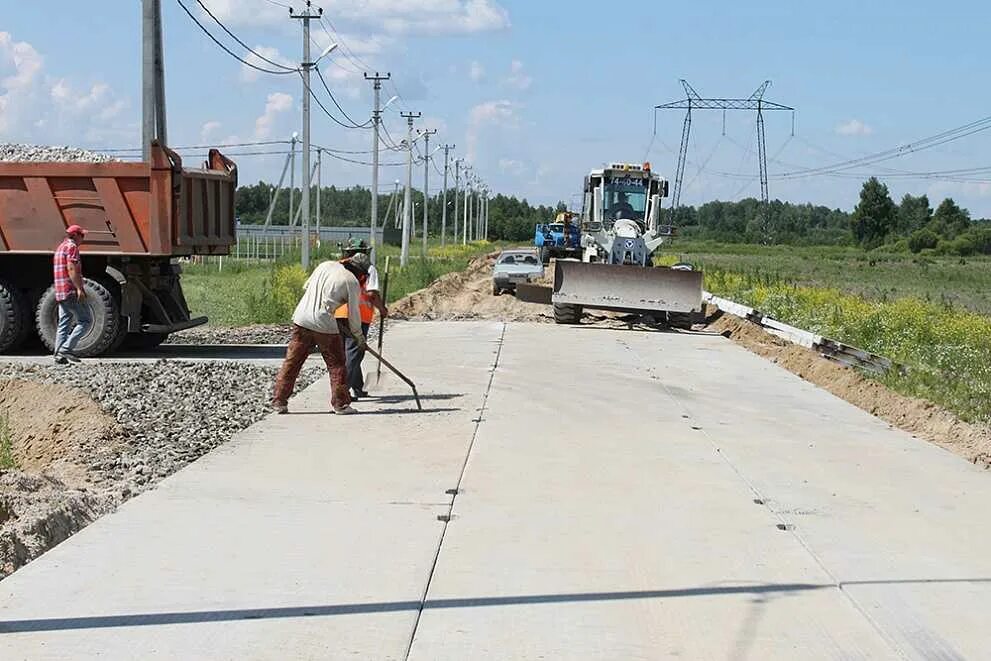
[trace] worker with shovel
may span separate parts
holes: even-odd
[[[367,337],[368,331],[373,320],[376,308],[383,319],[388,316],[388,310],[380,293],[378,274],[374,264],[370,264],[367,275],[363,278],[359,276],[360,296],[359,308],[361,324],[362,337]],[[358,343],[345,331],[344,339],[347,367],[347,383],[352,395],[352,399],[356,400],[369,395],[364,389],[364,377],[361,366],[366,350],[365,342]],[[357,255],[368,256],[368,245],[362,240],[351,238],[343,248],[343,260],[353,259]],[[349,318],[352,305],[345,304],[336,309],[335,316],[341,325]]]
[[[358,304],[361,296],[359,279],[367,276],[371,263],[367,254],[357,252],[351,257],[338,261],[326,261],[317,266],[305,284],[303,295],[294,311],[292,333],[284,362],[277,376],[272,402],[273,409],[280,414],[288,412],[287,404],[303,364],[314,346],[318,348],[328,369],[331,385],[331,402],[333,413],[350,414],[357,412],[350,405],[352,400],[348,391],[344,345],[334,312],[342,305],[350,304],[345,327],[360,347],[365,344]]]

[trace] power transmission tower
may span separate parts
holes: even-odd
[[[408,134],[406,145],[408,154],[407,173],[407,179],[404,197],[402,236],[402,244],[400,260],[401,267],[406,267],[409,257],[409,248],[412,219],[412,181],[413,151],[414,147],[413,140],[413,121],[423,115],[419,112],[402,112],[401,116],[408,121]]]
[[[311,59],[310,42],[310,21],[322,17],[323,9],[319,8],[316,13],[313,12],[311,0],[306,0],[306,9],[300,13],[296,13],[290,8],[289,18],[302,21],[303,31],[303,60],[301,65],[303,84],[303,135],[302,172],[307,179],[301,192],[302,233],[301,252],[301,261],[303,269],[308,270],[310,261],[310,183],[309,179],[310,167],[310,70],[315,66]]]
[[[377,72],[373,75],[364,74],[365,79],[373,82],[373,95],[374,99],[372,116],[373,130],[372,161],[373,160],[372,170],[370,236],[370,248],[374,249],[375,245],[378,211],[378,190],[380,141],[379,134],[382,110],[380,106],[380,94],[382,81],[391,79],[391,73],[387,73],[383,76]]]
[[[430,162],[431,154],[429,150],[429,144],[430,136],[436,134],[437,130],[428,130],[426,129],[421,131],[424,141],[424,186],[423,195],[424,201],[423,216],[422,239],[422,245],[423,255],[427,254],[429,194],[428,191]]]
[[[764,233],[766,238],[769,231],[769,194],[765,132],[763,111],[790,111],[794,112],[794,108],[764,100],[763,96],[771,82],[767,80],[747,98],[702,98],[686,80],[680,80],[686,94],[686,99],[656,106],[654,110],[679,109],[686,110],[672,197],[671,218],[672,225],[679,207],[689,142],[693,110],[720,110],[724,111],[731,110],[756,111],[757,120],[757,131],[759,170],[761,186],[761,210]]]
[[[449,155],[450,150],[455,148],[455,145],[446,144],[443,146],[444,152],[443,196],[442,217],[441,240],[441,245],[443,248],[446,244],[447,201],[448,189]]]

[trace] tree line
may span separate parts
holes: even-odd
[[[975,220],[951,198],[944,199],[934,210],[928,197],[907,194],[896,204],[887,187],[874,177],[864,182],[858,203],[852,212],[822,206],[773,200],[764,214],[760,201],[750,197],[736,202],[711,201],[700,205],[680,207],[670,218],[682,237],[731,243],[767,243],[791,245],[858,245],[864,248],[960,255],[991,254],[991,220]],[[557,212],[568,208],[562,201],[555,206],[533,205],[525,199],[499,194],[489,199],[489,239],[521,242],[532,240],[535,224],[552,221]],[[370,217],[371,196],[367,188],[357,186],[341,188],[331,186],[320,189],[322,225],[354,227],[366,225]],[[238,188],[235,211],[241,223],[264,224],[275,188],[272,184],[260,183]],[[397,210],[402,204],[402,189],[379,195],[379,219],[389,227],[396,223]],[[443,195],[439,193],[429,197],[429,231],[434,237],[441,231]],[[278,225],[289,225],[289,193],[283,188],[276,203],[272,223]],[[459,228],[463,217],[463,196],[455,213],[454,190],[448,190],[448,232],[453,234],[456,213]],[[412,196],[417,227],[422,217],[423,193],[414,189]],[[293,193],[294,207],[298,207],[300,191],[297,187]]]

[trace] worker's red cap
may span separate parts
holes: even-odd
[[[78,234],[84,236],[87,234],[87,230],[83,229],[81,226],[75,224],[70,226],[66,230],[66,234]]]

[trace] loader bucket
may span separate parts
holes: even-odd
[[[557,261],[556,266],[552,301],[597,309],[637,312],[689,312],[701,310],[702,302],[702,273],[698,271],[684,271],[661,268],[568,261]]]

